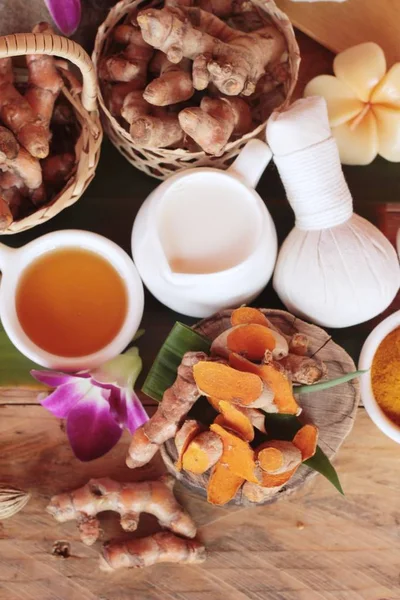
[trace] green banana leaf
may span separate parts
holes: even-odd
[[[35,390],[46,389],[44,386],[32,378],[30,374],[30,369],[43,369],[31,361],[18,351],[12,343],[5,332],[3,327],[0,322],[0,388],[20,388],[30,390]]]
[[[160,402],[166,389],[172,386],[176,378],[178,366],[180,365],[183,355],[189,351],[202,351],[208,354],[211,346],[211,342],[184,324],[177,322],[172,329],[160,350],[149,372],[142,388],[142,392],[154,400]]]

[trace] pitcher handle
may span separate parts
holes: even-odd
[[[272,157],[272,153],[268,145],[264,142],[258,139],[252,139],[245,145],[236,159],[226,172],[236,177],[252,188],[256,187],[265,169]]]

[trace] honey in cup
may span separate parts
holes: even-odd
[[[79,357],[92,354],[100,350],[110,343],[120,331],[126,317],[128,305],[127,291],[121,276],[109,262],[97,253],[82,249],[64,248],[45,253],[31,264],[23,273],[16,293],[16,311],[21,326],[27,336],[40,348],[54,355],[66,357]]]

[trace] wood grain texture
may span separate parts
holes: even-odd
[[[209,559],[201,566],[160,565],[143,570],[104,574],[97,569],[100,541],[93,547],[86,547],[80,542],[75,523],[58,524],[44,510],[52,494],[80,486],[90,477],[109,475],[122,481],[157,476],[163,469],[159,457],[143,470],[131,471],[123,465],[130,437],[125,435],[115,449],[103,458],[86,464],[78,461],[72,455],[61,423],[39,406],[5,406],[0,407],[0,479],[32,491],[34,497],[21,513],[0,523],[0,600],[227,600],[371,600],[395,600],[400,598],[399,570],[400,562],[398,535],[400,521],[398,465],[398,446],[378,431],[363,409],[359,409],[355,426],[335,461],[346,495],[341,497],[332,486],[320,476],[312,480],[302,492],[268,507],[240,508],[213,507],[177,483],[177,494],[196,521],[200,538],[208,547]],[[106,513],[100,516],[106,539],[124,536],[119,527],[117,515]],[[136,535],[145,535],[158,529],[153,519],[144,517]],[[57,555],[60,540],[67,543],[67,558]]]
[[[341,3],[329,2],[302,2],[296,3],[289,0],[277,0],[277,4],[290,18],[293,25],[324,46],[334,52],[339,52],[353,45],[365,42],[374,41],[383,48],[389,65],[400,60],[400,39],[399,34],[400,12],[400,3],[396,0],[347,0]]]
[[[301,419],[304,423],[311,422],[319,428],[319,446],[331,460],[353,427],[355,414],[360,398],[358,379],[318,393],[300,394],[296,397],[302,409]],[[299,332],[305,334],[310,339],[309,356],[315,355],[327,364],[327,380],[334,379],[355,370],[354,362],[348,354],[332,340],[330,336],[321,328],[307,323],[285,311],[261,309],[272,323],[287,336]],[[210,472],[200,476],[184,471],[176,471],[175,464],[178,456],[173,438],[167,442],[162,449],[163,460],[169,471],[186,486],[205,497]],[[194,327],[199,333],[212,340],[231,326],[230,317],[232,310],[225,310],[200,322]],[[303,464],[285,486],[262,504],[270,504],[297,491],[316,475],[315,471]],[[231,503],[246,506],[255,506],[242,495],[241,488]]]

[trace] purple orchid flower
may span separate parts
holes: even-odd
[[[92,371],[84,371],[73,375],[52,371],[31,371],[32,376],[43,384],[55,389],[51,394],[40,394],[40,403],[56,417],[67,419],[66,430],[74,454],[82,461],[90,461],[107,453],[118,441],[122,434],[123,428],[127,428],[131,434],[149,418],[133,388],[142,367],[142,361],[139,355],[138,349],[134,347]]]
[[[69,36],[73,34],[79,26],[81,15],[81,0],[44,0],[47,7],[52,17],[54,22],[58,28],[65,36]]]

